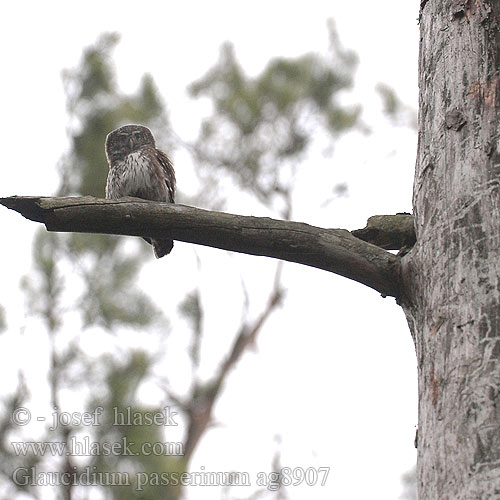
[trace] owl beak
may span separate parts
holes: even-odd
[[[131,136],[129,139],[129,146],[132,151],[134,148],[135,142],[134,144],[134,140]]]

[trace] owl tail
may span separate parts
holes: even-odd
[[[163,240],[152,240],[153,250],[154,250],[154,254],[157,259],[162,257],[170,253],[173,248],[174,244],[173,240],[165,240],[161,239]]]
[[[158,259],[170,253],[173,248],[174,244],[173,240],[167,239],[160,239],[160,240],[148,238],[145,237],[144,239],[153,246],[154,254],[157,259]]]

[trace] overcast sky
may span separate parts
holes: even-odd
[[[7,2],[0,21],[0,49],[2,58],[1,131],[3,172],[0,195],[52,195],[58,184],[56,163],[68,146],[66,135],[67,120],[61,70],[78,64],[82,49],[95,41],[102,31],[117,31],[123,36],[115,54],[120,86],[126,91],[134,91],[143,72],[151,72],[168,106],[175,132],[184,137],[193,136],[199,123],[198,108],[186,96],[185,87],[215,62],[221,42],[232,40],[238,58],[249,73],[258,73],[272,56],[296,56],[309,51],[326,51],[328,44],[326,19],[334,18],[343,44],[360,55],[355,98],[366,107],[365,117],[377,132],[363,139],[358,133],[344,139],[335,147],[333,182],[348,182],[350,196],[336,201],[325,210],[304,194],[314,189],[320,166],[313,166],[304,178],[294,218],[320,226],[354,228],[362,227],[370,215],[411,210],[411,191],[416,144],[415,133],[407,129],[392,129],[380,116],[380,103],[373,88],[380,81],[390,84],[406,104],[417,107],[418,3],[389,0],[383,3],[335,1],[180,1],[46,1]],[[284,278],[289,289],[285,309],[274,315],[260,338],[257,353],[247,354],[232,376],[216,410],[217,419],[222,425],[206,434],[193,461],[191,469],[270,471],[272,456],[277,447],[274,436],[280,434],[283,466],[332,468],[326,486],[287,491],[291,498],[396,500],[401,490],[399,477],[417,460],[413,442],[417,418],[416,367],[410,335],[403,314],[392,298],[384,299],[365,287],[322,271],[286,264]],[[36,225],[4,209],[0,210],[3,240],[0,250],[3,264],[0,303],[6,307],[10,330],[3,338],[3,349],[16,348],[7,345],[24,325],[22,293],[16,291],[20,277],[29,271],[32,238]],[[258,273],[272,270],[273,261],[240,255],[233,265],[258,295]],[[178,244],[171,260],[163,262],[153,273],[165,272],[171,282],[181,283],[194,261],[181,258],[188,245]],[[188,498],[220,499],[219,491],[192,489]],[[216,271],[220,252],[203,248],[199,253]],[[17,367],[7,366],[1,373],[6,381],[16,381]],[[190,176],[179,163],[181,155],[176,162],[179,185]],[[221,277],[220,287],[235,285],[240,278]],[[243,209],[236,204],[227,208],[235,212]]]

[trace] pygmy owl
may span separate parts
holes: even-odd
[[[151,132],[147,127],[140,125],[125,125],[109,133],[106,138],[105,149],[109,167],[106,188],[106,199],[116,199],[126,196],[136,197],[148,200],[174,203],[174,199],[176,183],[173,166],[166,154],[156,148],[154,138]],[[156,258],[160,258],[169,253],[173,247],[173,241],[169,239],[156,239],[144,237],[144,239],[152,244]]]

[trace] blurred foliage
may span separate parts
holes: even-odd
[[[104,141],[108,132],[121,125],[132,122],[158,127],[166,133],[169,129],[169,121],[162,101],[150,75],[144,75],[137,91],[132,96],[121,93],[116,82],[116,75],[111,54],[119,40],[118,34],[102,34],[95,44],[84,50],[79,66],[63,72],[63,79],[67,96],[67,106],[70,124],[68,131],[70,148],[59,164],[61,182],[56,194],[62,196],[79,194],[103,197],[108,169],[104,151]],[[54,286],[59,266],[64,259],[69,259],[74,272],[83,280],[82,293],[75,306],[81,315],[83,327],[100,326],[110,331],[116,326],[123,325],[145,327],[160,319],[161,314],[148,297],[136,284],[146,250],[151,259],[151,248],[139,239],[135,240],[140,245],[128,251],[126,255],[120,250],[126,239],[105,235],[72,233],[68,235],[53,234],[47,235],[44,230],[34,243],[34,257],[35,275],[25,279],[26,289],[31,291],[30,309],[37,314],[45,308],[37,302],[58,299],[51,294],[60,293]],[[49,320],[48,329],[53,328],[60,317],[59,313]],[[59,282],[59,288],[65,285]]]
[[[248,76],[238,62],[232,45],[228,42],[222,46],[218,62],[201,78],[190,85],[189,92],[194,97],[208,97],[212,104],[212,114],[203,120],[195,149],[202,164],[224,169],[237,181],[240,187],[249,190],[267,205],[272,205],[274,198],[288,196],[294,181],[292,166],[303,159],[315,137],[320,133],[333,140],[339,133],[347,131],[356,125],[360,110],[358,106],[349,107],[341,102],[342,92],[352,87],[357,58],[353,52],[343,49],[338,40],[334,25],[329,22],[330,48],[328,56],[310,53],[291,59],[281,57],[272,59],[261,73],[254,77]]]
[[[0,496],[4,500],[9,500],[16,495],[16,491],[28,494],[31,489],[29,485],[15,485],[11,480],[14,471],[20,467],[24,467],[28,468],[35,467],[41,462],[43,457],[34,455],[23,456],[15,452],[11,444],[12,441],[16,441],[16,433],[17,427],[12,418],[16,409],[25,406],[27,400],[29,396],[29,392],[25,382],[23,376],[19,375],[16,390],[11,394],[2,398],[0,410],[0,477],[7,479],[3,481]]]
[[[5,311],[4,307],[0,305],[0,333],[2,333],[7,327],[7,325]]]
[[[104,408],[103,425],[93,427],[91,441],[115,443],[123,439],[135,443],[134,452],[143,443],[166,442],[162,427],[155,425],[113,426],[114,409],[140,415],[161,410],[160,405],[152,408],[140,403],[141,388],[152,378],[153,368],[164,353],[160,348],[156,357],[123,341],[118,350],[89,360],[78,345],[80,331],[95,326],[103,336],[120,328],[147,333],[156,324],[162,324],[162,339],[167,330],[161,313],[138,284],[146,250],[151,260],[152,250],[139,239],[83,234],[56,234],[40,231],[33,242],[33,272],[23,280],[29,313],[42,319],[49,336],[51,404],[60,408],[63,392],[87,394],[86,405],[90,412],[100,405]],[[356,59],[353,53],[341,47],[331,23],[329,56],[309,53],[293,59],[275,58],[255,77],[248,76],[238,62],[231,44],[223,45],[218,63],[188,88],[192,96],[209,98],[212,104],[212,114],[202,122],[198,139],[190,149],[202,176],[228,177],[268,206],[273,206],[277,199],[291,209],[295,168],[304,159],[316,137],[320,135],[332,142],[339,134],[356,127],[360,108],[344,106],[341,94],[352,86]],[[103,196],[108,168],[104,152],[104,141],[108,132],[125,123],[141,123],[151,127],[160,146],[171,152],[175,144],[164,104],[151,76],[145,74],[136,93],[125,95],[118,88],[112,53],[120,38],[115,34],[103,34],[92,47],[85,48],[79,66],[63,73],[69,118],[69,149],[59,164],[61,179],[57,194],[63,196],[76,194]],[[170,389],[161,388],[183,413],[187,421],[185,457],[138,454],[133,457],[109,454],[90,457],[88,463],[99,471],[160,472],[185,471],[193,451],[211,422],[211,412],[226,377],[248,345],[252,345],[264,321],[280,303],[282,291],[278,276],[268,305],[256,321],[244,319],[227,354],[212,379],[205,382],[194,380],[187,395],[176,397]],[[194,369],[200,364],[204,317],[200,292],[196,288],[180,302],[179,310],[193,333],[188,355]],[[140,498],[180,498],[181,490],[152,486],[139,492],[131,488],[110,488],[101,492],[105,498],[135,499]],[[66,442],[82,429],[70,427],[44,437],[48,440]],[[69,313],[78,317],[80,328],[72,327],[73,338],[65,330]],[[64,457],[59,465],[63,471],[77,466],[70,457]],[[0,463],[9,459],[8,453],[0,447]],[[72,498],[70,489],[61,491],[61,498]],[[23,456],[23,463],[37,458]],[[36,498],[36,492],[30,489],[29,496]]]
[[[106,273],[95,272],[96,267],[90,269],[86,281],[87,285],[82,294],[78,307],[82,315],[84,328],[93,325],[101,326],[108,330],[112,330],[115,325],[126,325],[138,328],[149,326],[156,320],[161,318],[160,311],[156,308],[147,294],[142,289],[134,287],[131,291],[130,283],[134,283],[140,271],[142,264],[135,255],[130,257],[125,256],[118,259],[106,258],[99,259],[101,264],[105,260],[107,271]]]
[[[55,233],[50,233],[44,230],[38,230],[33,243],[33,264],[37,274],[38,282],[26,276],[21,280],[21,285],[26,295],[27,302],[31,315],[41,318],[49,332],[55,332],[61,327],[62,313],[60,306],[61,296],[64,291],[64,279],[58,269],[57,262],[61,256],[60,237]]]
[[[140,123],[147,124],[165,133],[169,130],[170,126],[163,102],[150,75],[144,75],[136,93],[132,95],[122,94],[117,86],[115,69],[112,61],[111,54],[119,40],[119,36],[114,33],[102,35],[94,45],[85,49],[79,67],[63,71],[63,80],[67,97],[67,108],[70,119],[69,139],[70,143],[70,152],[61,160],[60,169],[62,181],[57,194],[61,196],[74,194],[98,196],[103,197],[108,168],[104,150],[104,139],[110,131],[125,123]],[[156,137],[161,140],[164,136]]]
[[[402,475],[401,480],[403,487],[403,492],[399,498],[402,500],[417,500],[417,478],[416,465],[413,468]]]
[[[139,382],[148,375],[152,361],[142,352],[125,347],[117,354],[128,359],[126,364],[116,362],[111,356],[105,359],[89,360],[79,346],[81,330],[95,326],[113,333],[119,327],[149,332],[153,325],[159,325],[165,334],[167,324],[160,311],[137,283],[146,253],[152,259],[151,248],[139,238],[133,240],[103,235],[50,233],[40,229],[33,242],[33,271],[22,279],[28,313],[42,321],[48,335],[50,405],[59,412],[64,405],[62,394],[92,394],[97,399],[100,393],[110,393],[119,407],[131,406],[139,413],[144,409],[135,402]],[[168,132],[169,124],[165,109],[151,77],[144,76],[137,91],[131,95],[123,94],[118,90],[111,52],[119,40],[116,34],[105,34],[92,46],[84,50],[81,62],[77,68],[65,71],[63,75],[67,97],[70,124],[68,130],[70,148],[59,164],[61,183],[57,191],[59,195],[81,194],[103,196],[108,168],[104,152],[104,141],[108,132],[124,123],[139,122]],[[79,432],[78,427],[67,426],[38,437],[43,441],[66,443]],[[131,426],[121,429],[133,441],[142,432],[144,439],[161,442],[157,426],[145,428]],[[4,400],[7,419],[12,413],[12,400],[19,404],[28,397],[27,392],[18,392],[17,397]],[[71,470],[75,465],[70,455],[50,465],[50,469]],[[23,465],[42,462],[46,459],[28,454],[18,459]],[[12,453],[4,446],[0,451],[0,463],[10,462]],[[59,490],[60,498],[72,498],[71,488]],[[4,438],[10,427],[0,421],[0,438]],[[38,495],[33,487],[18,487],[34,498]],[[0,471],[12,488],[11,475]],[[80,328],[75,327],[75,316],[80,318]],[[137,461],[152,461],[150,457],[142,456]],[[149,498],[158,497],[158,493],[148,492]],[[122,492],[116,492],[116,498],[125,498]],[[112,411],[105,400],[100,404]],[[137,498],[132,493],[126,498]],[[103,381],[104,367],[107,375]]]
[[[146,423],[154,415],[166,415],[166,424],[177,424],[176,415],[168,413],[169,407],[145,407],[136,403],[141,386],[151,375],[151,369],[156,361],[143,350],[131,350],[124,358],[119,360],[107,355],[100,361],[106,368],[104,384],[105,394],[92,400],[88,410],[92,412],[99,406],[103,407],[104,411],[100,420],[101,424],[96,430],[96,441],[102,443],[123,443],[127,445],[129,454],[100,454],[92,458],[91,467],[100,472],[116,472],[133,471],[149,473],[150,477],[156,473],[178,471],[186,471],[182,455],[175,455],[177,448],[172,438],[168,438],[169,426],[153,425]],[[130,488],[110,486],[112,497],[122,500],[149,499],[158,498],[170,500],[178,497],[178,489],[157,485],[153,481],[140,491],[136,490],[136,485]],[[157,445],[156,451],[162,449],[163,453],[152,453],[150,445],[160,442],[163,446]],[[135,473],[130,475],[131,480],[136,480]],[[182,454],[182,442],[178,448]],[[171,415],[172,421],[168,420]],[[134,425],[129,424],[135,421]]]
[[[417,126],[417,114],[415,110],[403,103],[393,88],[383,83],[378,83],[375,88],[381,99],[382,100],[383,112],[394,125],[401,125],[409,127],[416,130]]]
[[[199,366],[200,360],[200,348],[202,333],[203,311],[201,304],[200,290],[196,289],[188,294],[179,305],[179,311],[186,320],[190,323],[192,334],[192,342],[189,351],[190,357],[195,368]]]
[[[397,95],[394,89],[382,83],[376,85],[376,90],[379,94],[382,100],[383,106],[383,112],[390,117],[395,117],[400,110],[402,104]]]

